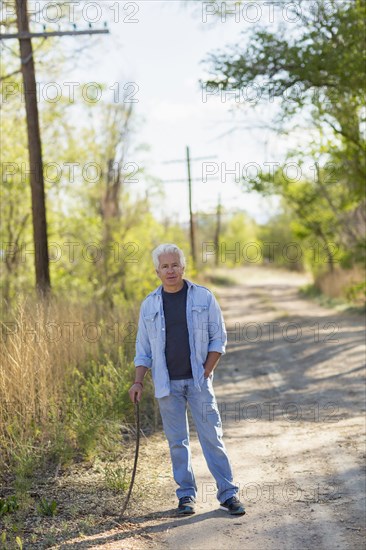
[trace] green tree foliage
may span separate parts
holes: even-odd
[[[220,257],[220,261],[219,265],[223,264],[229,267],[253,263],[257,264],[262,262],[259,243],[256,237],[256,225],[254,221],[250,219],[248,215],[242,212],[238,212],[231,217],[227,224],[226,229],[219,239]]]
[[[19,291],[30,292],[34,286],[34,248],[32,224],[30,184],[29,179],[29,163],[23,85],[21,75],[19,53],[19,44],[17,40],[4,40],[0,69],[1,87],[1,132],[2,138],[1,157],[0,191],[1,195],[0,208],[2,223],[0,227],[0,272],[1,278],[0,291],[3,299],[9,302],[14,299]],[[63,98],[56,101],[49,100],[41,87],[50,82],[57,82],[68,61],[65,50],[57,47],[57,39],[34,38],[32,42],[39,90],[39,105],[46,193],[48,217],[48,233],[52,240],[54,229],[52,215],[52,207],[56,210],[60,205],[55,192],[61,179],[56,177],[65,148],[66,136],[68,102]],[[0,5],[3,17],[2,24],[4,32],[16,32],[15,0],[1,0]],[[41,31],[44,27],[37,22],[39,14],[34,11],[30,16],[31,29]],[[58,2],[67,24],[68,2]],[[34,6],[37,11],[43,9],[40,4]]]
[[[112,306],[134,300],[138,301],[158,283],[151,260],[151,250],[162,241],[172,240],[186,249],[184,231],[173,225],[167,229],[152,216],[148,198],[135,193],[136,184],[150,177],[137,165],[134,132],[137,122],[128,105],[122,102],[118,104],[99,102],[82,105],[73,105],[66,101],[49,102],[40,96],[40,120],[44,146],[44,171],[46,190],[51,275],[54,292],[71,299],[87,302],[92,298]],[[28,155],[25,127],[25,114],[20,85],[20,76],[5,77],[5,83],[15,87],[17,93],[10,93],[10,87],[3,86],[2,132],[6,137],[1,152],[2,169],[1,180],[1,212],[3,223],[0,230],[0,237],[3,260],[0,265],[2,276],[1,296],[11,302],[19,292],[30,293],[34,286],[34,266]]]
[[[357,0],[340,2],[319,0],[315,3],[302,1],[293,6],[297,20],[297,24],[282,23],[276,30],[255,26],[245,45],[240,47],[236,44],[221,52],[211,54],[208,59],[213,77],[206,82],[206,86],[225,90],[242,88],[249,85],[260,85],[263,100],[276,99],[279,109],[275,123],[280,131],[288,121],[298,121],[297,114],[310,115],[312,128],[318,131],[317,137],[306,141],[302,149],[290,152],[288,156],[302,168],[301,177],[290,179],[281,165],[272,173],[262,173],[245,181],[245,188],[267,194],[277,194],[283,197],[296,218],[298,235],[304,238],[312,237],[319,240],[329,260],[327,264],[332,269],[333,242],[339,253],[339,259],[346,266],[363,259],[365,221],[363,206],[365,183],[365,139],[361,129],[365,123],[364,98],[365,35],[365,0]],[[306,171],[304,162],[310,159],[310,165]],[[275,9],[281,9],[283,3],[278,2]]]
[[[31,242],[30,188],[28,178],[24,169],[27,151],[24,114],[20,109],[20,101],[9,103],[2,93],[2,124],[1,124],[3,139],[0,155],[1,163],[1,198],[0,202],[2,222],[0,226],[0,237],[2,256],[0,264],[1,275],[1,294],[7,300],[15,294],[14,286],[16,280],[18,283],[18,290],[26,282],[27,276],[24,269],[23,254],[25,242],[29,236],[28,247]],[[19,82],[19,78],[13,77],[14,81]]]
[[[265,224],[258,227],[258,237],[262,252],[264,263],[269,266],[284,267],[291,270],[300,271],[304,269],[306,256],[303,244],[303,239],[299,238],[293,218],[288,208],[284,205],[282,212],[274,216]]]
[[[247,264],[260,264],[264,261],[260,243],[258,239],[258,227],[255,221],[248,216],[245,212],[236,210],[227,210],[222,207],[221,210],[219,229],[217,225],[218,223],[217,213],[197,212],[196,215],[197,241],[199,244],[199,251],[200,267],[211,267],[214,265],[218,267],[230,267],[241,266]]]

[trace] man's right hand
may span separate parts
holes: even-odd
[[[142,384],[136,383],[132,385],[129,391],[129,395],[132,402],[135,403],[136,401],[138,402],[141,400],[143,388]]]

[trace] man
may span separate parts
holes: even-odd
[[[132,401],[141,400],[144,374],[150,369],[162,419],[164,431],[169,444],[174,478],[179,487],[176,492],[179,501],[178,514],[194,514],[197,488],[192,468],[187,411],[188,403],[204,455],[209,469],[216,481],[217,495],[221,508],[236,516],[245,514],[244,506],[237,497],[238,488],[233,482],[232,470],[222,438],[222,425],[213,389],[213,372],[225,350],[227,340],[225,327],[220,308],[213,294],[206,288],[183,279],[185,260],[183,252],[174,244],[162,244],[155,249],[152,254],[156,272],[162,284],[145,298],[141,305],[136,344],[136,355],[134,361],[136,368],[135,382],[130,389],[129,394]]]

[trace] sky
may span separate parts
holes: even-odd
[[[207,14],[204,23],[205,7],[190,3],[186,8],[181,1],[168,0],[162,1],[147,0],[132,2],[104,2],[102,17],[95,7],[96,2],[84,1],[83,20],[78,22],[78,28],[86,28],[89,22],[101,18],[92,25],[100,29],[106,20],[111,34],[71,39],[66,47],[72,50],[77,42],[89,45],[67,75],[67,81],[90,82],[104,82],[106,86],[105,96],[112,100],[118,88],[121,101],[124,85],[134,101],[135,112],[139,122],[134,144],[147,144],[149,151],[132,152],[128,160],[146,168],[150,175],[163,181],[164,197],[153,199],[153,211],[158,218],[169,217],[180,222],[188,221],[188,194],[186,162],[165,163],[174,159],[184,160],[189,145],[191,158],[205,158],[191,163],[193,210],[215,211],[219,194],[224,208],[244,210],[259,223],[263,223],[276,212],[277,201],[265,199],[253,193],[245,193],[235,181],[239,177],[229,173],[241,174],[251,170],[249,163],[255,163],[265,171],[267,162],[277,162],[283,159],[287,149],[294,144],[295,136],[281,138],[268,127],[277,106],[268,102],[254,110],[243,96],[253,94],[253,90],[241,90],[236,102],[221,94],[205,96],[199,81],[207,75],[207,64],[202,63],[209,53],[233,43],[243,42],[242,32],[247,37],[256,16],[254,12],[244,12],[237,16],[227,16],[225,20]],[[264,25],[269,23],[269,12],[263,10],[256,15]],[[137,193],[144,193],[145,182],[131,183]],[[202,176],[203,162],[208,162],[206,182]]]

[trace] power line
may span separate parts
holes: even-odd
[[[219,178],[210,178],[210,180],[206,182],[204,182],[202,178],[191,178],[191,181],[194,182],[194,181],[204,183],[209,183],[215,181],[220,181]],[[173,179],[171,180],[161,180],[163,184],[164,183],[178,183],[187,182],[187,179]]]
[[[190,159],[192,161],[205,160],[210,159],[217,158],[217,154],[213,156],[198,157]],[[176,159],[178,160],[174,160],[162,161],[162,164],[170,164],[175,163],[186,162],[186,159]]]

